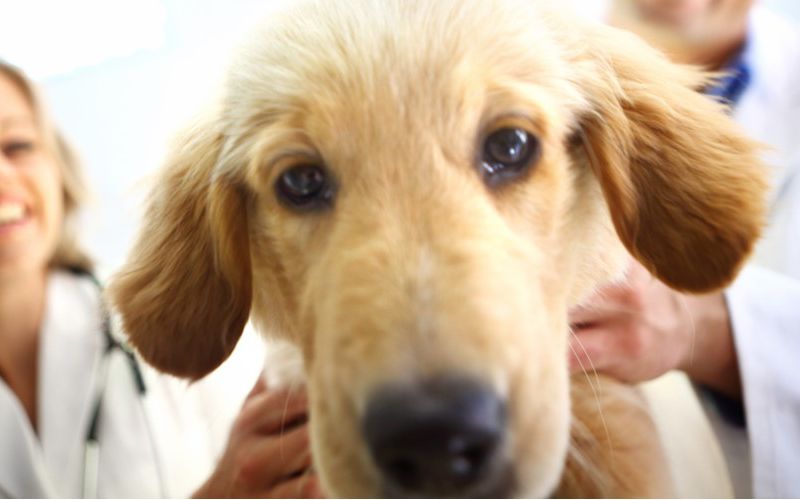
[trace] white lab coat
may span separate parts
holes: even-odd
[[[100,497],[187,497],[208,477],[225,443],[229,427],[245,395],[256,379],[263,359],[257,340],[247,340],[245,349],[237,349],[232,364],[213,374],[208,379],[192,385],[157,373],[143,365],[147,391],[145,397],[137,394],[128,362],[118,350],[112,351],[100,423],[97,493]],[[101,315],[98,289],[86,278],[57,270],[49,275],[46,310],[40,340],[38,394],[38,436],[34,431],[18,400],[5,383],[0,384],[0,497],[80,497],[82,493],[85,441],[94,393],[100,378],[104,340],[100,327]]]
[[[752,467],[752,494],[758,497],[800,497],[800,349],[800,28],[757,6],[750,18],[750,41],[745,57],[752,71],[751,83],[736,108],[734,117],[754,137],[774,148],[765,155],[772,168],[772,190],[769,226],[752,260],[726,294],[729,307],[742,380]]]

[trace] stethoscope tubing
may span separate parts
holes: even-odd
[[[84,457],[82,484],[82,498],[97,498],[98,492],[100,457],[100,434],[105,396],[108,387],[111,358],[115,352],[122,353],[129,369],[152,450],[155,468],[158,478],[158,487],[162,497],[166,495],[165,483],[162,469],[162,465],[144,402],[148,391],[139,361],[134,353],[125,343],[114,336],[110,312],[101,301],[101,311],[102,317],[101,328],[105,344],[98,369],[95,387],[90,409],[90,418],[84,439]],[[69,269],[74,273],[87,278],[97,287],[102,298],[103,286],[94,274],[84,269]]]

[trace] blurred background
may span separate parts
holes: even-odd
[[[148,179],[160,164],[170,137],[208,102],[218,85],[227,56],[243,34],[259,20],[292,0],[0,0],[0,57],[23,68],[40,84],[60,126],[81,153],[94,196],[82,224],[85,244],[99,260],[102,274],[121,264],[132,241]],[[800,0],[759,0],[775,11],[800,21]],[[601,19],[605,6],[603,0],[571,0],[566,2],[584,15]]]

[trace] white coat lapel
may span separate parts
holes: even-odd
[[[3,442],[3,452],[0,456],[0,497],[23,498],[27,497],[42,498],[55,496],[52,488],[49,483],[40,446],[29,423],[28,418],[16,397],[4,382],[0,379],[0,432]]]
[[[60,496],[81,497],[84,444],[97,369],[103,344],[100,328],[101,320],[98,291],[90,281],[65,272],[53,272],[48,283],[48,300],[42,331],[40,350],[39,407],[39,427],[45,465],[49,471],[55,487]]]

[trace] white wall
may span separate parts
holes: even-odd
[[[796,0],[759,0],[762,5],[775,11],[783,13],[789,17],[793,18],[796,22],[800,22],[800,1]]]
[[[788,17],[793,18],[796,22],[800,22],[800,0],[755,0],[760,4],[770,9],[784,14]],[[580,13],[586,14],[589,17],[601,17],[603,11],[610,0],[566,0],[566,3],[561,0],[550,0],[553,1],[561,1],[572,6]]]
[[[167,138],[210,97],[231,46],[247,28],[266,13],[285,4],[288,0],[152,0],[143,4],[141,0],[49,0],[0,0],[0,55],[25,68],[36,67],[58,121],[83,155],[96,198],[85,220],[85,241],[107,270],[118,266],[130,246],[144,190],[142,181],[157,168],[163,156]],[[139,33],[155,30],[150,40],[139,41],[139,48],[122,45],[117,49],[111,42],[132,22],[142,23]],[[761,0],[768,5],[800,20],[800,0]],[[117,57],[92,65],[91,55],[81,58],[82,51],[95,53],[89,49],[107,47]],[[573,0],[584,10],[599,10],[603,0]],[[61,62],[74,59],[79,68],[64,74]],[[49,24],[43,22],[42,12],[52,12],[56,4],[58,13]],[[150,10],[138,16],[136,5]]]

